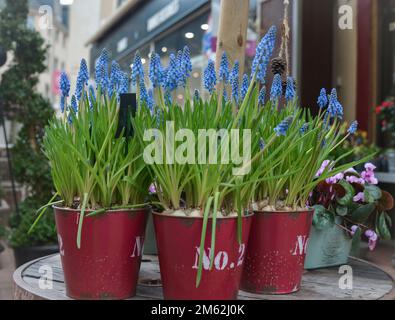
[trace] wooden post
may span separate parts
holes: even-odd
[[[225,50],[232,66],[234,61],[238,60],[240,64],[240,74],[243,74],[244,70],[245,54],[247,37],[247,33],[249,10],[249,0],[222,0],[221,2],[219,23],[217,44],[216,67],[218,71],[222,54]]]

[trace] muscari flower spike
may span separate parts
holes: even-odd
[[[86,61],[85,59],[82,59],[80,63],[80,67],[79,72],[77,77],[76,90],[76,94],[77,100],[80,100],[82,95],[83,89],[84,91],[84,86],[87,86],[88,84],[89,77],[89,73]]]
[[[241,100],[242,102],[247,94],[249,86],[249,78],[245,73],[243,76],[241,88]]]
[[[108,85],[108,67],[109,57],[107,49],[103,49],[101,54],[96,63],[95,70],[95,78],[97,86],[97,87],[101,86],[102,92],[106,92]]]
[[[67,97],[69,96],[70,88],[70,83],[68,78],[65,72],[62,72],[60,76],[59,86],[63,97]]]
[[[71,99],[71,107],[74,113],[77,113],[78,111],[78,105],[77,100],[75,95],[73,95]]]
[[[115,92],[117,92],[118,89],[120,85],[121,79],[122,76],[120,67],[118,63],[114,61],[112,63],[110,77],[110,82],[109,87],[108,89],[110,98],[112,97]]]
[[[266,88],[267,87],[263,86],[260,91],[258,98],[258,102],[259,106],[264,106],[265,102],[266,94]]]
[[[215,86],[217,81],[214,63],[212,60],[209,60],[208,65],[204,72],[204,86],[210,93],[211,95],[215,90]]]
[[[125,94],[129,92],[129,79],[126,73],[125,73],[121,71],[120,74],[120,81],[118,91],[118,95]]]
[[[151,112],[152,110],[153,112],[154,106],[154,102],[155,104],[154,99],[153,91],[151,88],[148,90],[147,105]]]
[[[64,113],[66,104],[66,99],[69,95],[70,89],[70,83],[68,78],[65,72],[62,72],[60,78],[59,85],[61,92],[61,100],[60,102],[61,112]]]
[[[232,99],[237,103],[238,103],[239,97],[239,62],[236,60],[234,64],[233,68],[230,75],[230,79],[232,92]]]
[[[343,108],[339,101],[338,102],[337,92],[335,88],[333,88],[329,100],[328,112],[331,118],[336,118],[342,119],[343,117]]]
[[[154,88],[156,88],[160,86],[162,79],[161,80],[162,74],[162,68],[159,55],[156,53],[152,53],[151,56],[150,61],[149,74],[149,78]]]
[[[285,95],[286,101],[288,102],[294,99],[296,95],[295,89],[295,85],[294,81],[292,77],[288,77],[287,80],[286,90]]]
[[[261,82],[262,84],[265,83],[265,79],[266,75],[267,67],[274,50],[277,30],[276,26],[272,26],[267,33],[262,39],[258,45],[256,49],[256,54],[253,61],[252,66],[252,77],[256,74],[257,80]]]
[[[350,134],[355,134],[358,129],[358,123],[357,121],[353,121],[350,126],[347,132]]]
[[[185,88],[186,86],[187,78],[190,76],[188,75],[190,72],[186,70],[186,66],[187,62],[185,61],[184,52],[184,51],[179,50],[177,56],[177,63],[179,67],[178,71],[178,85],[181,87]]]
[[[165,89],[170,92],[176,89],[177,87],[178,82],[179,78],[178,79],[179,73],[179,68],[178,70],[177,60],[174,54],[170,54],[169,59],[169,65],[167,70],[167,74],[165,82]]]
[[[309,127],[309,125],[310,124],[306,123],[300,128],[300,134],[303,135],[306,133]]]
[[[226,52],[223,52],[220,63],[219,72],[219,81],[224,83],[224,84],[228,83],[229,79],[229,64]]]
[[[142,79],[144,79],[144,72],[140,54],[138,53],[140,52],[136,52],[134,60],[132,67],[132,72],[131,76],[132,84],[135,85]]]
[[[193,68],[192,69],[192,64],[190,56],[190,50],[188,46],[185,46],[183,50],[182,63],[182,70],[187,78],[191,75]]]
[[[325,88],[322,88],[319,96],[317,102],[318,105],[321,109],[325,108],[328,104],[328,98],[327,93]]]
[[[292,117],[288,117],[280,123],[274,130],[279,138],[279,136],[285,136],[288,130],[290,125],[292,124],[293,119]]]
[[[270,95],[272,96],[270,98],[272,102],[273,102],[281,98],[282,94],[282,83],[281,76],[278,74],[277,73],[274,77],[273,81]]]

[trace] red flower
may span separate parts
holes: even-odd
[[[382,108],[386,108],[394,106],[394,102],[390,101],[387,101],[383,102],[381,106]]]
[[[377,106],[375,110],[376,114],[380,114],[382,110],[382,108],[383,107],[379,106],[378,107]]]

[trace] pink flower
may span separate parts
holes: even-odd
[[[346,179],[347,182],[350,183],[354,183],[363,185],[365,184],[365,180],[361,178],[359,178],[355,176],[347,176]]]
[[[365,235],[369,240],[368,246],[371,252],[372,251],[375,249],[375,248],[377,244],[378,239],[378,235],[372,230],[367,230],[365,233]]]
[[[365,182],[369,184],[376,185],[378,184],[378,180],[375,176],[374,172],[369,170],[361,173],[361,177],[363,178]]]
[[[374,171],[377,167],[375,166],[371,163],[366,163],[365,165],[365,169],[368,171]]]
[[[365,180],[366,183],[376,185],[378,184],[378,180],[375,176],[374,171],[376,168],[372,163],[366,163],[365,166],[366,171],[364,171],[361,173],[361,177]]]
[[[336,175],[325,180],[329,184],[335,184],[342,180],[344,178],[344,174],[342,173],[340,173]]]
[[[316,177],[320,177],[324,172],[328,166],[331,162],[329,160],[325,160],[325,162],[324,160],[320,168],[316,174]]]
[[[365,199],[364,194],[365,193],[361,192],[357,194],[353,199],[354,202],[365,202]]]
[[[357,225],[353,225],[351,228],[351,235],[354,235],[359,227]]]

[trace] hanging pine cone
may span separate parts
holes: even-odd
[[[282,75],[285,72],[286,68],[286,62],[283,58],[280,57],[272,59],[271,68],[273,74],[278,74]]]
[[[283,96],[285,96],[286,92],[287,85],[287,81],[285,80],[283,80],[282,83]],[[295,78],[294,80],[293,78],[294,86],[295,91],[297,91],[297,86]]]

